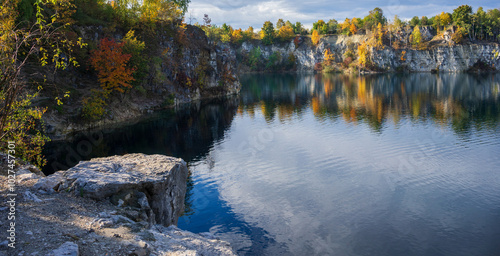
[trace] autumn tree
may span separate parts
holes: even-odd
[[[311,39],[313,44],[316,45],[319,43],[320,37],[320,36],[317,30],[314,30],[312,34]]]
[[[248,29],[243,32],[244,40],[249,40],[254,38],[254,28],[251,26],[249,26]]]
[[[284,20],[280,18],[280,20],[279,18],[276,24],[276,28],[278,31],[282,28],[281,27],[285,26],[285,24]]]
[[[442,25],[445,30],[447,26],[451,24],[452,20],[452,18],[450,14],[448,13],[442,12],[439,17],[440,21],[440,25]]]
[[[26,89],[27,85],[26,80],[21,78],[22,73],[31,74],[24,70],[27,63],[38,59],[38,64],[51,68],[64,69],[70,65],[78,65],[71,53],[74,47],[83,46],[81,41],[76,42],[67,38],[65,30],[72,22],[71,16],[74,12],[73,6],[70,1],[56,0],[39,1],[35,2],[33,12],[34,18],[25,13],[24,18],[20,18],[18,11],[19,0],[4,0],[0,6],[0,143],[4,149],[9,141],[14,141],[16,145],[15,155],[41,167],[45,162],[41,153],[43,146],[48,139],[41,133],[39,126],[42,116],[46,109],[31,106],[32,100],[36,97],[37,93],[28,94]]]
[[[331,65],[335,59],[335,58],[334,54],[329,50],[331,49],[326,49],[324,52],[324,63],[327,65]]]
[[[341,22],[341,30],[343,34],[349,34],[349,29],[351,24],[349,23],[351,23],[350,19],[346,18],[342,24]]]
[[[352,22],[349,28],[349,31],[351,35],[353,35],[357,33],[357,28],[355,24],[353,23]]]
[[[278,38],[283,42],[289,41],[290,40],[295,37],[295,35],[292,28],[288,26],[282,26],[279,31],[278,34]]]
[[[275,37],[275,33],[273,23],[269,21],[266,21],[263,25],[263,26],[260,32],[262,41],[265,45],[269,45],[273,44]]]
[[[237,29],[232,32],[231,41],[231,42],[235,44],[239,44],[243,42],[244,36],[241,28],[239,29]]]
[[[360,66],[366,67],[369,62],[368,56],[369,54],[368,46],[366,42],[361,43],[363,44],[358,45],[357,51],[358,55],[358,58]]]
[[[328,25],[322,20],[318,20],[317,22],[313,23],[313,30],[318,30],[319,34],[327,34],[328,30]]]
[[[412,45],[415,47],[419,46],[422,42],[422,38],[419,26],[415,26],[411,36]]]
[[[376,46],[379,47],[383,47],[383,37],[384,33],[383,28],[381,23],[380,22],[377,26],[376,32],[375,34],[376,42]]]
[[[132,55],[123,53],[124,42],[118,43],[111,39],[105,38],[100,41],[98,48],[92,51],[90,61],[92,66],[97,72],[98,78],[102,88],[107,91],[113,91],[124,92],[124,88],[132,88],[131,83],[134,79],[133,77],[134,69],[127,66],[127,65]]]

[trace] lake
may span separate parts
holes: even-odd
[[[178,227],[194,232],[212,232],[229,241],[240,255],[498,255],[500,245],[500,74],[441,74],[415,73],[411,74],[389,74],[362,76],[310,74],[250,74],[241,76],[242,90],[238,96],[193,103],[156,113],[144,120],[122,127],[82,133],[70,141],[49,143],[45,150],[49,163],[44,172],[74,166],[78,161],[94,157],[129,153],[164,154],[185,158],[190,171],[185,215],[179,219]]]

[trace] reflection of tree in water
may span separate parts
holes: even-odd
[[[103,135],[103,141],[92,146],[90,154],[81,155],[77,153],[79,145],[88,141],[88,136],[83,134],[77,136],[71,141],[63,141],[48,143],[43,152],[49,161],[43,172],[52,173],[57,170],[71,167],[77,164],[79,160],[87,160],[91,158],[130,153],[161,154],[184,158],[186,162],[204,157],[209,151],[212,145],[223,138],[225,131],[229,128],[236,113],[238,101],[236,98],[228,98],[199,103],[194,103],[183,107],[177,110],[169,110],[159,113],[144,121],[125,127],[94,132]]]
[[[294,116],[299,116],[309,108],[319,120],[328,118],[333,120],[340,118],[349,123],[365,122],[376,131],[382,132],[384,122],[391,121],[397,125],[403,119],[407,119],[413,122],[423,122],[430,120],[444,126],[450,126],[458,134],[466,134],[472,129],[495,129],[500,119],[500,107],[499,101],[500,76],[495,74],[438,74],[417,73],[413,74],[389,74],[362,76],[338,75],[254,75],[242,78],[242,83],[246,85],[242,94],[239,114],[248,113],[253,117],[255,109],[259,109],[265,117],[267,122],[272,122],[278,115],[278,120],[282,122],[290,119]]]

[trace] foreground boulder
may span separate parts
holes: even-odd
[[[126,207],[137,212],[137,218],[147,219],[150,224],[161,224],[165,226],[176,225],[179,217],[183,213],[187,179],[188,173],[186,164],[182,159],[159,155],[129,154],[122,156],[115,156],[103,158],[96,158],[89,161],[83,161],[74,167],[66,171],[61,171],[47,177],[42,178],[35,184],[35,188],[47,191],[60,191],[71,192],[78,196],[92,198],[98,200],[110,200],[115,204],[121,207]]]

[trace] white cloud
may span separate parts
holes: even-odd
[[[186,16],[189,23],[189,15],[200,23],[202,23],[204,14],[208,14],[214,24],[220,25],[226,23],[236,28],[246,28],[252,25],[256,30],[261,28],[263,23],[268,20],[274,23],[280,18],[294,22],[299,21],[308,28],[312,27],[312,23],[319,19],[328,20],[333,18],[339,21],[343,21],[347,17],[363,17],[367,15],[369,11],[377,7],[382,8],[386,17],[391,19],[396,15],[403,19],[409,19],[414,16],[426,16],[430,17],[439,13],[442,11],[451,12],[458,6],[467,2],[462,1],[425,1],[427,0],[415,1],[387,0],[374,3],[374,1],[366,0],[355,1],[347,0],[342,0],[333,2],[324,0],[308,1],[296,1],[298,0],[286,1],[279,0],[267,1],[259,0],[255,1],[233,0],[223,0],[207,1],[193,0],[189,7],[189,12]],[[467,4],[474,6],[474,10],[480,6],[489,9],[495,8],[498,4],[493,1],[485,0]],[[192,19],[192,24],[196,21]]]

